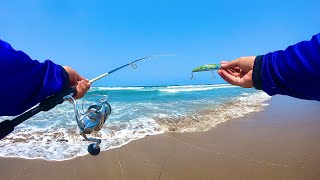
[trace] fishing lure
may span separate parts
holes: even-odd
[[[196,72],[212,71],[213,77],[214,78],[213,70],[214,72],[214,70],[218,70],[222,67],[218,64],[206,64],[208,65],[203,65],[193,69],[191,74],[191,78],[189,79],[195,79],[194,75],[192,74]]]

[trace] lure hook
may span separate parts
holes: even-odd
[[[211,79],[215,79],[215,76],[213,71],[210,72],[212,72],[212,76]]]
[[[222,67],[221,66],[220,64],[209,64],[201,66],[200,66],[192,70],[192,73],[197,72],[211,71],[212,72],[212,76],[211,79],[215,79],[215,76],[213,71],[218,70]],[[192,75],[191,79],[194,79],[193,74]]]
[[[194,74],[192,71],[190,79],[193,80],[195,79]]]

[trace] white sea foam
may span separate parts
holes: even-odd
[[[87,154],[87,147],[91,142],[83,141],[82,137],[77,134],[76,128],[70,129],[61,128],[53,132],[31,129],[18,130],[9,135],[0,142],[0,156],[5,157],[20,157],[30,159],[63,160],[69,159]],[[102,140],[101,146],[101,150],[106,150],[124,145],[135,139],[143,138],[148,135],[153,135],[162,133],[160,126],[155,123],[153,119],[149,118],[142,118],[129,121],[130,122],[115,122],[106,124],[102,130],[93,134]]]
[[[241,97],[234,98],[227,102],[222,104],[216,105],[214,108],[205,110],[199,113],[194,114],[185,116],[186,115],[179,116],[166,118],[157,118],[157,121],[161,126],[164,131],[187,132],[203,132],[208,130],[214,127],[218,124],[226,121],[244,116],[246,114],[253,112],[260,111],[264,106],[269,105],[264,102],[270,98],[270,96],[263,92],[259,92],[257,93],[246,94]]]
[[[174,86],[154,87],[95,87],[91,88],[91,91],[117,91],[124,90],[131,91],[129,90],[138,91],[157,91],[174,93],[178,92],[182,92],[201,91],[210,90],[214,89],[225,88],[234,88],[237,86],[233,86],[229,84],[216,84],[214,85],[192,85],[178,86]]]
[[[143,87],[93,87],[91,91],[109,91],[107,90],[111,91],[124,90],[141,90],[145,88]]]
[[[112,113],[102,130],[92,135],[102,139],[101,150],[106,150],[124,145],[133,140],[145,137],[145,136],[159,134],[167,131],[188,132],[205,131],[213,127],[217,124],[248,113],[260,110],[269,96],[263,93],[246,91],[243,94],[240,89],[232,89],[224,90],[220,88],[234,88],[234,86],[224,84],[220,85],[200,85],[184,86],[150,87],[144,88],[138,87],[128,87],[130,90],[139,92],[138,97],[143,96],[146,91],[151,91],[170,90],[163,93],[154,93],[153,99],[149,99],[145,101],[128,101],[110,102],[112,107]],[[20,157],[32,159],[37,158],[49,160],[64,160],[87,154],[87,146],[91,143],[84,140],[78,133],[71,104],[65,103],[60,105],[48,112],[41,113],[17,127],[15,131],[5,138],[0,141],[0,156],[7,157]],[[188,92],[210,90],[221,89],[221,93],[229,93],[227,97],[225,95],[221,96],[206,97],[207,95],[198,99],[185,99],[177,93],[170,94],[166,92]],[[91,99],[85,102],[89,104],[94,101],[96,97]],[[163,98],[163,94],[169,96],[169,99]],[[6,117],[1,117],[0,120],[9,119]],[[212,94],[216,93],[219,90],[213,90]],[[103,87],[101,90],[97,89],[95,91],[104,91]],[[236,91],[240,96],[234,95]],[[138,93],[133,93],[135,97]],[[230,98],[231,94],[234,98]]]
[[[236,88],[236,86],[228,85],[224,84],[218,85],[202,85],[184,86],[170,86],[168,87],[163,89],[159,89],[159,91],[164,92],[172,93],[185,92],[200,91],[204,91],[216,89],[231,88]]]
[[[204,87],[215,87],[228,86],[232,86],[234,85],[226,84],[214,84],[210,85],[189,85],[175,86],[167,86],[167,88],[189,88]]]

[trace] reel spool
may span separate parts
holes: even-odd
[[[89,141],[94,142],[88,146],[88,150],[89,154],[96,156],[100,153],[100,148],[99,146],[101,142],[101,140],[96,138],[91,137],[91,138],[86,136],[90,134],[94,131],[100,131],[102,128],[108,117],[111,113],[111,107],[109,103],[108,104],[107,99],[104,95],[104,97],[100,99],[100,104],[94,104],[88,107],[86,111],[85,111],[82,115],[78,109],[77,101],[71,96],[69,95],[65,97],[65,100],[69,101],[74,106],[75,114],[75,118],[77,123],[80,130],[80,135],[82,135],[83,136],[85,140]]]

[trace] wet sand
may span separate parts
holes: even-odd
[[[85,156],[66,161],[59,161],[29,160],[13,158],[0,158],[0,179],[7,180],[30,179],[80,179],[168,179],[276,179],[320,179],[320,102],[298,100],[281,96],[277,96],[267,102],[271,104],[260,112],[251,114],[220,124],[208,132],[198,133],[168,133],[155,136],[151,136],[132,142],[125,146],[104,152],[95,157]]]

